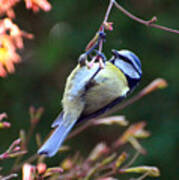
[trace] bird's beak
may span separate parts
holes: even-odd
[[[112,49],[112,54],[116,57],[120,56],[119,55],[118,51],[114,49]]]

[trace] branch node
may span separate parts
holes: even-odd
[[[152,24],[156,23],[157,22],[157,18],[158,17],[154,16],[149,20],[148,20],[146,25],[149,26]]]

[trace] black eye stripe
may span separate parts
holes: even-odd
[[[136,71],[139,75],[140,77],[141,75],[141,74],[134,64],[127,58],[124,56],[120,55],[119,54],[117,58],[116,57],[113,58],[109,61],[112,63],[115,65],[116,65],[115,62],[117,59],[118,58],[121,59],[121,60],[126,62],[130,64]]]
[[[122,60],[125,61],[130,64],[131,64],[134,69],[136,70],[139,75],[141,75],[141,74],[134,64],[133,64],[131,60],[126,57],[119,54],[118,53],[118,57]],[[113,60],[115,61],[115,59]],[[114,62],[114,63],[115,63],[116,62]]]

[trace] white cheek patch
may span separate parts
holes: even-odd
[[[119,59],[116,59],[114,64],[122,71],[123,71],[123,73],[127,75],[131,78],[135,79],[139,79],[140,77],[139,73],[135,70],[133,66],[127,62],[124,61]]]
[[[135,67],[140,67],[141,69],[141,65],[140,62],[137,61],[140,61],[137,56],[133,53],[127,50],[121,50],[117,52],[120,54],[121,54],[126,57],[126,58],[131,60],[132,64],[134,64]],[[139,71],[140,73],[140,69],[137,68]]]

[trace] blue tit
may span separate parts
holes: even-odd
[[[112,50],[113,56],[110,60],[105,62],[104,68],[99,68],[99,63],[95,63],[92,68],[89,69],[84,63],[79,63],[69,76],[67,80],[63,97],[62,102],[63,110],[57,118],[52,124],[52,128],[56,128],[51,135],[38,151],[38,154],[44,154],[49,157],[54,156],[57,152],[61,146],[66,137],[74,125],[78,122],[83,120],[87,120],[98,117],[119,103],[136,87],[140,80],[142,75],[141,64],[139,58],[135,54],[128,50]]]

